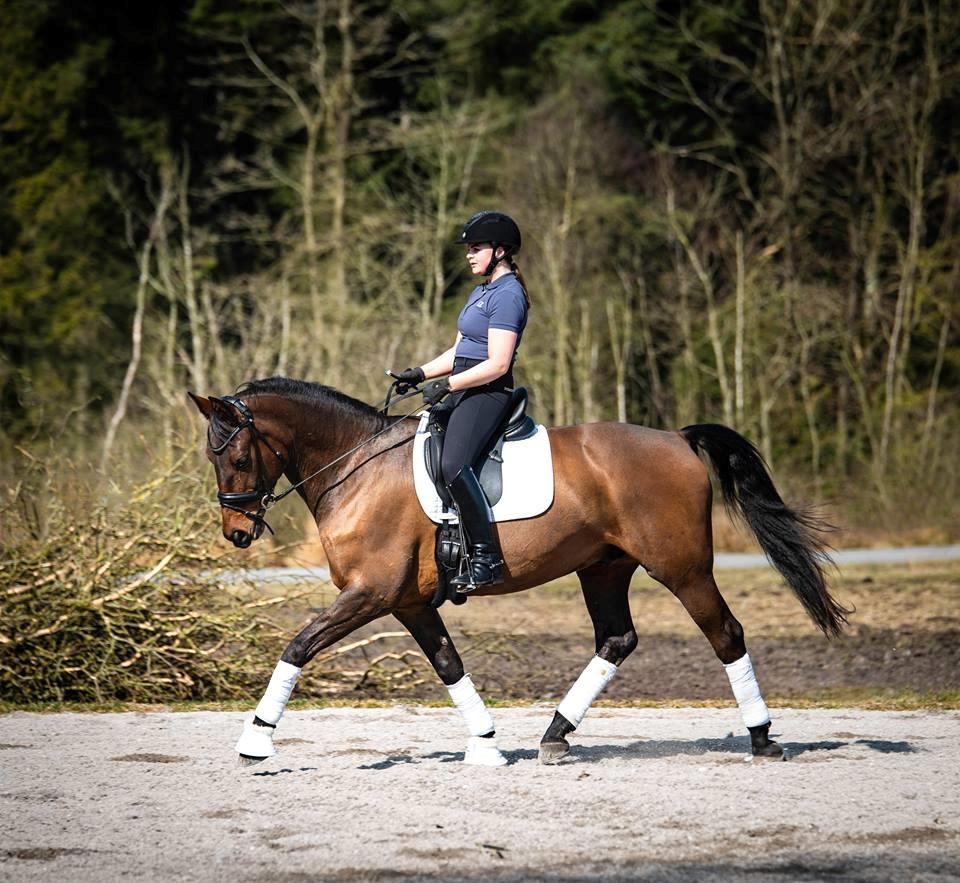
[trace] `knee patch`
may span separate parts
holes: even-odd
[[[460,471],[463,465],[456,461],[452,461],[443,456],[441,462],[441,477],[444,484],[449,487]]]

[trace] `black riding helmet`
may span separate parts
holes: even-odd
[[[490,275],[501,259],[496,257],[497,247],[503,247],[506,258],[515,254],[521,248],[521,233],[518,225],[511,217],[501,212],[485,210],[476,213],[466,222],[457,242],[464,245],[489,242],[493,245],[493,254],[490,262],[484,272],[484,276]]]

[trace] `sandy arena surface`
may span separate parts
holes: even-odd
[[[643,881],[960,880],[960,712],[885,712],[775,709],[774,730],[789,753],[787,762],[750,761],[735,709],[593,709],[574,738],[574,751],[561,766],[540,766],[535,746],[552,715],[552,705],[494,709],[499,743],[511,763],[489,770],[460,764],[466,738],[452,708],[396,707],[288,712],[277,734],[281,755],[258,766],[240,769],[231,750],[244,718],[240,713],[9,714],[0,718],[1,806],[0,877],[5,880],[379,880],[638,880]]]

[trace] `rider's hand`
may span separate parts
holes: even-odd
[[[423,399],[426,405],[434,406],[443,400],[451,391],[448,379],[443,379],[434,381],[424,388],[423,393]]]
[[[409,391],[411,387],[417,385],[425,380],[425,375],[421,367],[412,367],[405,369],[396,376],[396,390],[398,394],[402,395]]]

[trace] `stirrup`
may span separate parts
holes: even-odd
[[[452,579],[450,583],[459,594],[467,594],[479,587],[485,587],[499,584],[503,582],[503,562],[497,557],[488,553],[482,553],[468,560],[465,571]]]

